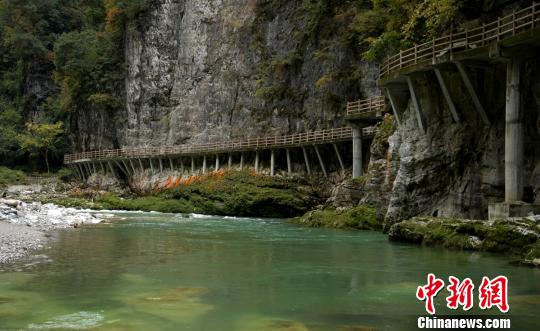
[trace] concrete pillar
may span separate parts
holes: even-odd
[[[104,168],[103,162],[99,162],[101,170],[104,174],[106,173],[105,166]]]
[[[228,157],[228,169],[231,169],[232,167],[232,154],[229,154]]]
[[[304,157],[306,168],[307,174],[310,175],[311,175],[311,170],[308,155],[307,151],[305,147],[302,147]]]
[[[505,200],[507,203],[519,201],[523,198],[523,155],[524,151],[523,142],[523,119],[520,102],[520,81],[521,61],[514,58],[507,65],[506,113],[505,144]]]
[[[362,139],[362,128],[356,125],[352,125],[353,135],[353,178],[357,178],[363,176],[363,162]]]
[[[241,152],[240,159],[240,170],[243,170],[244,164],[244,154],[245,153]]]
[[[215,159],[215,171],[218,171],[220,167],[220,163],[219,156],[220,155],[216,154]]]
[[[204,174],[206,173],[207,165],[207,158],[205,154],[203,157],[203,164],[202,173]]]
[[[287,148],[286,150],[287,166],[288,175],[291,176],[292,174],[292,165],[290,153],[290,149]]]
[[[324,163],[324,162],[320,153],[319,149],[317,145],[314,145],[314,148],[316,152],[318,159],[320,163],[321,169],[325,177],[329,177],[328,176]]]
[[[273,150],[271,150],[270,168],[270,175],[273,176],[275,175],[275,151]]]
[[[191,158],[191,174],[193,175],[195,172],[195,160],[193,156]]]
[[[159,162],[160,172],[161,174],[163,171],[163,164],[161,156],[159,159],[158,157]]]
[[[258,172],[259,170],[259,151],[256,151],[255,159],[255,163],[254,168],[255,166],[255,171]]]
[[[110,171],[111,169],[111,174],[114,176],[116,176],[116,173],[113,166],[111,162],[110,161],[106,163],[108,164]]]
[[[345,171],[344,163],[341,156],[338,148],[336,144],[332,144],[339,162],[341,170],[344,171]]]
[[[401,116],[399,107],[399,103],[397,99],[393,93],[390,88],[385,88],[386,94],[390,102],[391,107],[393,111],[394,116],[399,127],[400,125],[401,127],[401,120],[400,116]]]
[[[86,177],[83,170],[81,165],[79,164],[77,164],[75,165],[78,170],[79,173],[82,180],[83,181],[87,180],[86,179]]]
[[[183,159],[184,158],[180,157],[180,174],[183,175],[184,173],[184,164]]]
[[[154,170],[153,165],[152,158],[149,158],[149,161],[151,169],[151,173],[154,174]]]
[[[126,161],[125,160],[121,160],[121,162],[124,167],[124,169],[125,169],[128,176],[132,174],[131,173]]]
[[[174,167],[173,163],[172,158],[169,158],[169,162],[171,171],[174,171]]]

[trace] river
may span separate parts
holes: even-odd
[[[514,330],[540,330],[540,270],[511,265],[509,259],[498,256],[392,243],[382,234],[375,232],[304,228],[289,224],[285,220],[253,219],[150,213],[118,213],[115,221],[74,230],[55,231],[52,245],[37,255],[0,271],[0,329],[171,330],[416,330],[416,317],[426,315],[423,304],[415,298],[416,287],[425,283],[427,274],[431,272],[444,279],[451,275],[470,278],[479,286],[482,276],[492,277],[502,274],[508,276],[510,311],[506,316],[511,319]],[[444,295],[436,297],[436,309],[439,314],[447,314]],[[462,315],[472,315],[480,313],[476,308]],[[495,309],[482,314],[501,315]]]

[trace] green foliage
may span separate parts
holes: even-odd
[[[382,228],[382,224],[377,220],[375,208],[367,205],[361,205],[356,207],[342,210],[338,210],[331,208],[310,211],[304,215],[290,220],[293,223],[311,227],[339,228],[352,229],[360,229],[379,230]]]
[[[64,131],[62,122],[52,124],[40,124],[28,123],[25,131],[17,136],[18,141],[22,150],[28,152],[33,156],[43,156],[46,164],[47,173],[50,173],[48,156],[51,151],[54,151],[60,141],[60,138]]]
[[[7,187],[5,186],[16,184],[26,184],[27,182],[27,177],[25,173],[19,170],[15,170],[4,167],[0,167],[0,188]]]

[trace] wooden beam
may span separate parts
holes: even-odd
[[[401,115],[400,110],[398,105],[399,105],[397,98],[395,97],[393,93],[390,89],[385,87],[384,90],[385,90],[391,105],[391,107],[393,111],[394,116],[399,127],[401,124]]]
[[[425,118],[420,105],[413,82],[410,76],[406,76],[407,83],[408,85],[412,103],[413,103],[414,110],[416,115],[418,124],[422,132],[425,134],[427,131],[426,123]]]
[[[311,169],[310,165],[307,151],[305,147],[303,145],[302,148],[303,152],[306,168],[307,174],[310,175],[311,175]]]
[[[332,144],[336,154],[338,160],[342,171],[344,172],[345,170],[344,162],[343,161],[338,148],[336,144],[334,143]]]
[[[452,116],[455,122],[459,124],[460,122],[460,118],[452,98],[446,84],[443,74],[439,68],[435,67],[434,66],[434,71],[445,99]]]
[[[314,145],[315,150],[323,173],[326,178],[328,177],[328,176],[324,162],[320,153],[319,149],[317,145]]]
[[[486,125],[490,125],[490,121],[484,108],[480,101],[480,100],[467,73],[465,66],[459,61],[454,61],[455,64],[462,78],[464,84],[472,100],[476,110],[480,116],[482,120]]]

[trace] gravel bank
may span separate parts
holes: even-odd
[[[0,199],[0,264],[8,263],[25,256],[35,250],[40,249],[44,246],[47,240],[47,232],[57,229],[74,228],[84,224],[96,224],[101,222],[101,219],[89,213],[71,208],[65,208],[50,204],[32,203],[27,203],[17,200]]]

